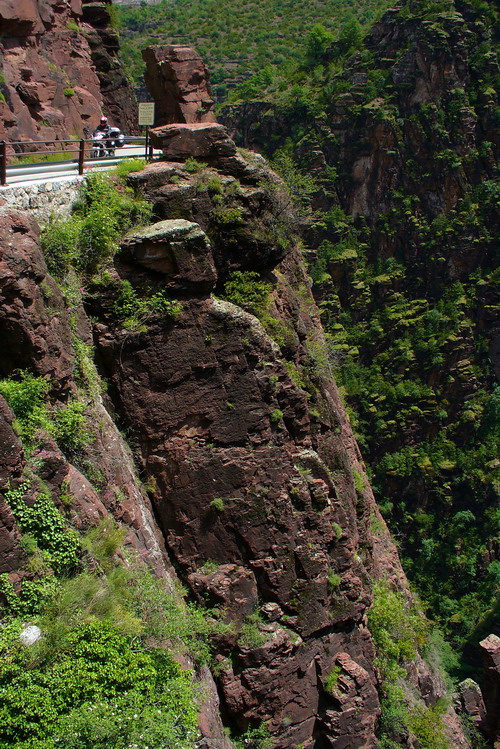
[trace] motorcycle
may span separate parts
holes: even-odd
[[[123,147],[125,143],[125,136],[121,133],[119,128],[113,127],[106,132],[97,130],[93,135],[92,154],[91,152],[92,158],[114,157],[115,153],[115,149]]]

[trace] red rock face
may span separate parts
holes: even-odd
[[[266,226],[267,242],[273,244],[271,224],[218,227],[205,185],[217,176],[233,196],[230,206],[247,220],[248,205],[283,218],[283,207],[272,183],[277,179],[261,165],[246,165],[238,183],[222,171],[208,170],[203,176],[188,174],[180,162],[152,165],[130,180],[153,200],[156,215],[170,218],[128,237],[114,266],[119,275],[142,287],[152,283],[169,288],[184,306],[177,321],[155,318],[143,332],[125,331],[111,309],[115,292],[89,299],[89,310],[96,319],[95,338],[106,377],[112,382],[115,405],[133,435],[142,469],[155,482],[154,512],[181,579],[201,602],[222,607],[234,630],[218,642],[217,678],[227,720],[242,729],[264,720],[273,733],[274,748],[326,746],[345,749],[377,746],[375,730],[380,711],[374,648],[366,622],[372,576],[387,578],[405,591],[404,575],[364,474],[364,468],[326,358],[321,328],[300,253],[289,243],[272,253],[254,237]],[[282,332],[281,350],[256,318],[226,300],[214,299],[203,285],[207,257],[184,275],[178,272],[188,249],[174,246],[166,231],[182,217],[182,224],[196,220],[205,232],[215,274],[216,296],[229,269],[260,268],[273,290],[269,312]],[[411,677],[416,689],[432,704],[444,689],[420,660]],[[454,722],[457,748],[467,746]],[[338,684],[328,688],[328,677],[335,668]],[[309,384],[295,381],[300,370]],[[374,516],[379,520],[377,533],[372,532]]]
[[[483,659],[485,674],[485,684],[484,695],[487,713],[486,718],[486,727],[489,735],[495,743],[495,748],[500,740],[500,715],[499,711],[500,697],[500,637],[495,634],[491,634],[480,642],[480,646]]]
[[[60,0],[46,0],[36,3],[29,0],[23,0],[18,3],[4,2],[0,10],[3,34],[0,46],[4,82],[0,86],[5,101],[0,101],[0,138],[9,141],[69,140],[90,136],[97,125],[103,108],[110,117],[110,121],[128,132],[135,132],[137,118],[134,98],[118,64],[116,35],[105,28],[93,30],[92,15],[88,5],[84,19],[80,0],[67,3]]]
[[[192,48],[180,45],[169,45],[165,46],[152,46],[145,49],[142,53],[146,66],[145,81],[156,103],[155,122],[156,126],[172,123],[200,123],[215,122],[214,103],[211,97],[208,73],[202,59]]]
[[[140,336],[125,335],[114,327],[98,326],[99,351],[119,395],[119,405],[140,444],[144,470],[155,479],[158,489],[155,500],[156,514],[171,553],[195,595],[227,606],[227,615],[240,628],[245,618],[265,603],[278,605],[279,618],[263,626],[260,645],[236,643],[233,636],[221,647],[221,686],[231,719],[243,728],[249,721],[268,719],[277,733],[276,748],[310,744],[313,731],[332,737],[332,742],[349,737],[349,744],[331,743],[335,746],[361,747],[374,738],[373,729],[379,712],[371,639],[362,622],[369,600],[367,569],[356,553],[360,532],[367,543],[362,517],[369,511],[362,498],[356,499],[342,430],[321,436],[309,417],[305,393],[293,383],[279,359],[275,346],[252,317],[231,304],[204,299],[189,301],[176,325],[159,323]],[[324,679],[337,664],[341,666],[346,686],[338,700],[324,693]],[[337,590],[329,590],[328,574],[335,569],[342,579]],[[339,419],[334,411],[325,417],[334,431]],[[207,560],[217,567],[215,574],[202,573]],[[233,648],[233,667],[223,661]],[[343,529],[338,539],[335,522]],[[283,414],[275,424],[275,412]]]
[[[4,211],[0,217],[0,334],[2,342],[2,355],[0,365],[0,376],[9,376],[14,369],[33,369],[37,374],[52,378],[62,392],[68,391],[72,376],[72,353],[68,317],[59,288],[50,277],[46,280],[46,266],[39,244],[39,228],[29,214],[15,211]],[[45,306],[44,292],[51,300],[50,310]]]

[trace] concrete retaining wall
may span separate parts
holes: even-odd
[[[14,184],[0,188],[0,206],[31,211],[34,217],[42,227],[47,224],[51,216],[55,216],[59,218],[65,218],[69,217],[72,205],[78,196],[79,187],[84,177],[80,176],[71,176],[22,186]]]

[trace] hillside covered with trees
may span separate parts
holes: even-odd
[[[144,91],[142,77],[144,67],[140,50],[150,44],[185,44],[195,47],[208,66],[216,98],[223,101],[234,85],[254,74],[263,74],[268,83],[274,69],[292,65],[302,58],[304,39],[318,22],[334,28],[351,17],[364,26],[373,22],[390,3],[386,0],[314,0],[306,3],[295,0],[265,0],[222,2],[215,0],[164,0],[157,5],[125,6],[117,5],[114,14],[121,37],[121,53],[125,66],[139,91]]]

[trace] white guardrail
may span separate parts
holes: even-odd
[[[146,138],[131,136],[125,138],[125,143],[121,148],[116,148],[113,155],[106,155],[98,158],[92,157],[92,148],[93,140],[67,141],[20,142],[13,143],[0,142],[0,186],[75,175],[98,169],[108,169],[118,164],[121,160],[129,158],[145,158],[149,160],[156,155],[151,146],[146,144]],[[54,161],[41,161],[40,158],[49,157],[55,153],[62,160]],[[42,151],[38,149],[42,146],[52,148]],[[24,163],[18,163],[21,158]],[[69,158],[65,159],[66,154]]]

